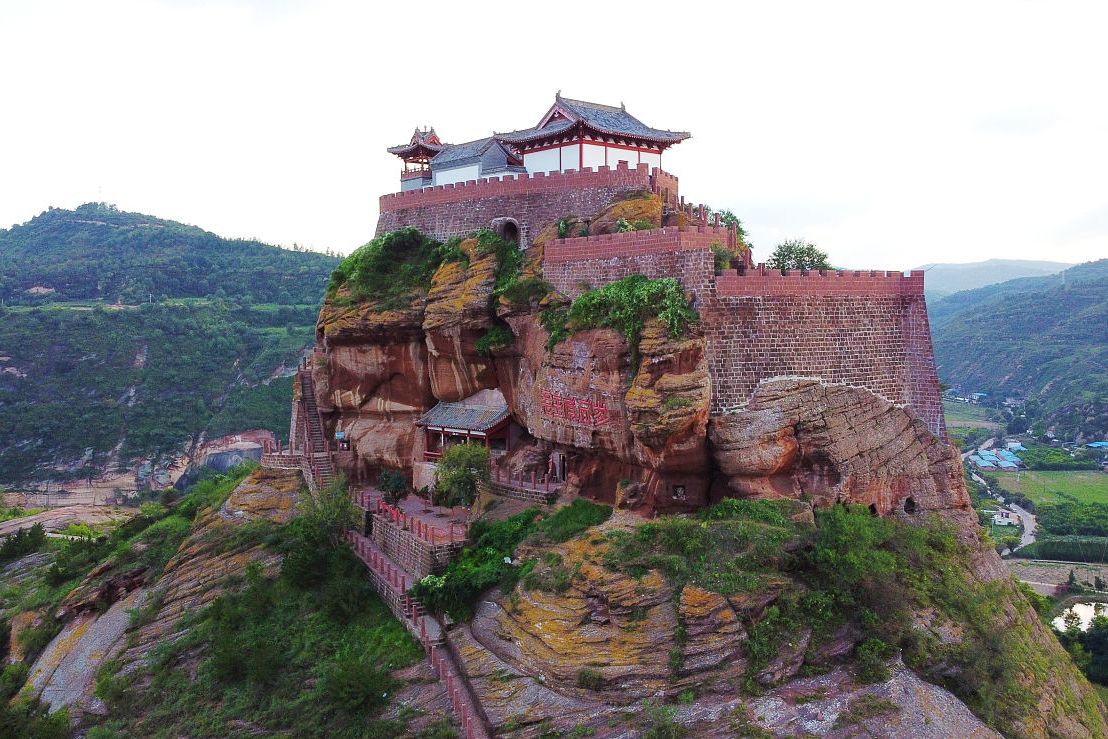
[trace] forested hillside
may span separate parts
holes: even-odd
[[[291,379],[275,372],[281,365],[292,366],[301,350],[311,343],[319,299],[337,259],[316,253],[296,252],[253,242],[227,240],[196,228],[91,203],[72,211],[53,209],[0,235],[0,367],[0,486],[45,479],[74,480],[132,468],[141,461],[162,462],[189,448],[193,442],[253,428],[266,428],[286,437]]]
[[[245,303],[315,304],[320,296],[320,275],[326,276],[338,261],[324,254],[287,250],[254,241],[225,239],[199,228],[136,213],[122,212],[107,203],[88,203],[73,210],[51,209],[23,224],[0,231],[0,297],[6,303],[38,304],[45,301],[101,299],[110,302],[134,303],[169,298],[230,297]]]
[[[1024,278],[956,294],[928,304],[940,379],[947,384],[961,384],[965,390],[987,392],[994,396],[1013,396],[1031,400],[1037,419],[1064,439],[1079,433],[1085,438],[1103,438],[1108,432],[1108,259],[1079,265],[1051,277]]]

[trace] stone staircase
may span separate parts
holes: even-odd
[[[372,539],[354,531],[347,531],[347,539],[356,555],[366,566],[372,586],[396,617],[423,646],[427,657],[439,678],[444,682],[456,718],[464,733],[465,739],[490,739],[478,698],[465,674],[459,667],[459,661],[453,651],[448,634],[436,618],[426,613],[422,605],[407,592],[416,579],[378,547]]]
[[[315,489],[321,489],[332,483],[336,476],[334,463],[329,444],[325,436],[323,423],[317,407],[311,368],[303,364],[298,370],[301,391],[300,396],[301,410],[305,425],[305,455]]]

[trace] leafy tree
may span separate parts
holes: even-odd
[[[785,270],[789,269],[802,270],[828,270],[832,269],[828,255],[817,248],[815,244],[797,239],[784,241],[777,246],[767,262],[767,266],[773,269]]]
[[[442,505],[470,505],[476,497],[478,484],[490,481],[489,449],[482,445],[466,443],[452,446],[446,449],[436,469],[436,502]]]

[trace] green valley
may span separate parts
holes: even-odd
[[[265,429],[286,437],[291,380],[281,368],[294,366],[301,351],[312,342],[319,296],[337,259],[322,254],[288,250],[251,241],[224,239],[194,227],[115,209],[103,204],[86,204],[72,211],[52,209],[26,223],[0,232],[0,439],[0,485],[19,486],[44,480],[73,481],[131,469],[141,462],[164,463],[204,440],[252,429]]]

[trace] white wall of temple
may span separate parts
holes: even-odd
[[[577,144],[574,144],[561,147],[562,167],[563,171],[571,169],[576,170],[580,170],[580,148]]]
[[[605,147],[600,145],[585,143],[582,148],[582,168],[597,168],[605,165]]]
[[[561,167],[558,147],[535,152],[528,152],[524,154],[524,163],[528,173],[560,171]]]
[[[650,152],[585,142],[575,143],[563,146],[524,154],[524,162],[528,173],[564,171],[568,170],[595,169],[604,165],[615,168],[621,160],[633,168],[642,163],[648,164],[651,168],[661,168],[661,152]]]
[[[475,163],[471,165],[449,169],[437,170],[433,172],[433,185],[443,185],[479,179],[479,165]]]

